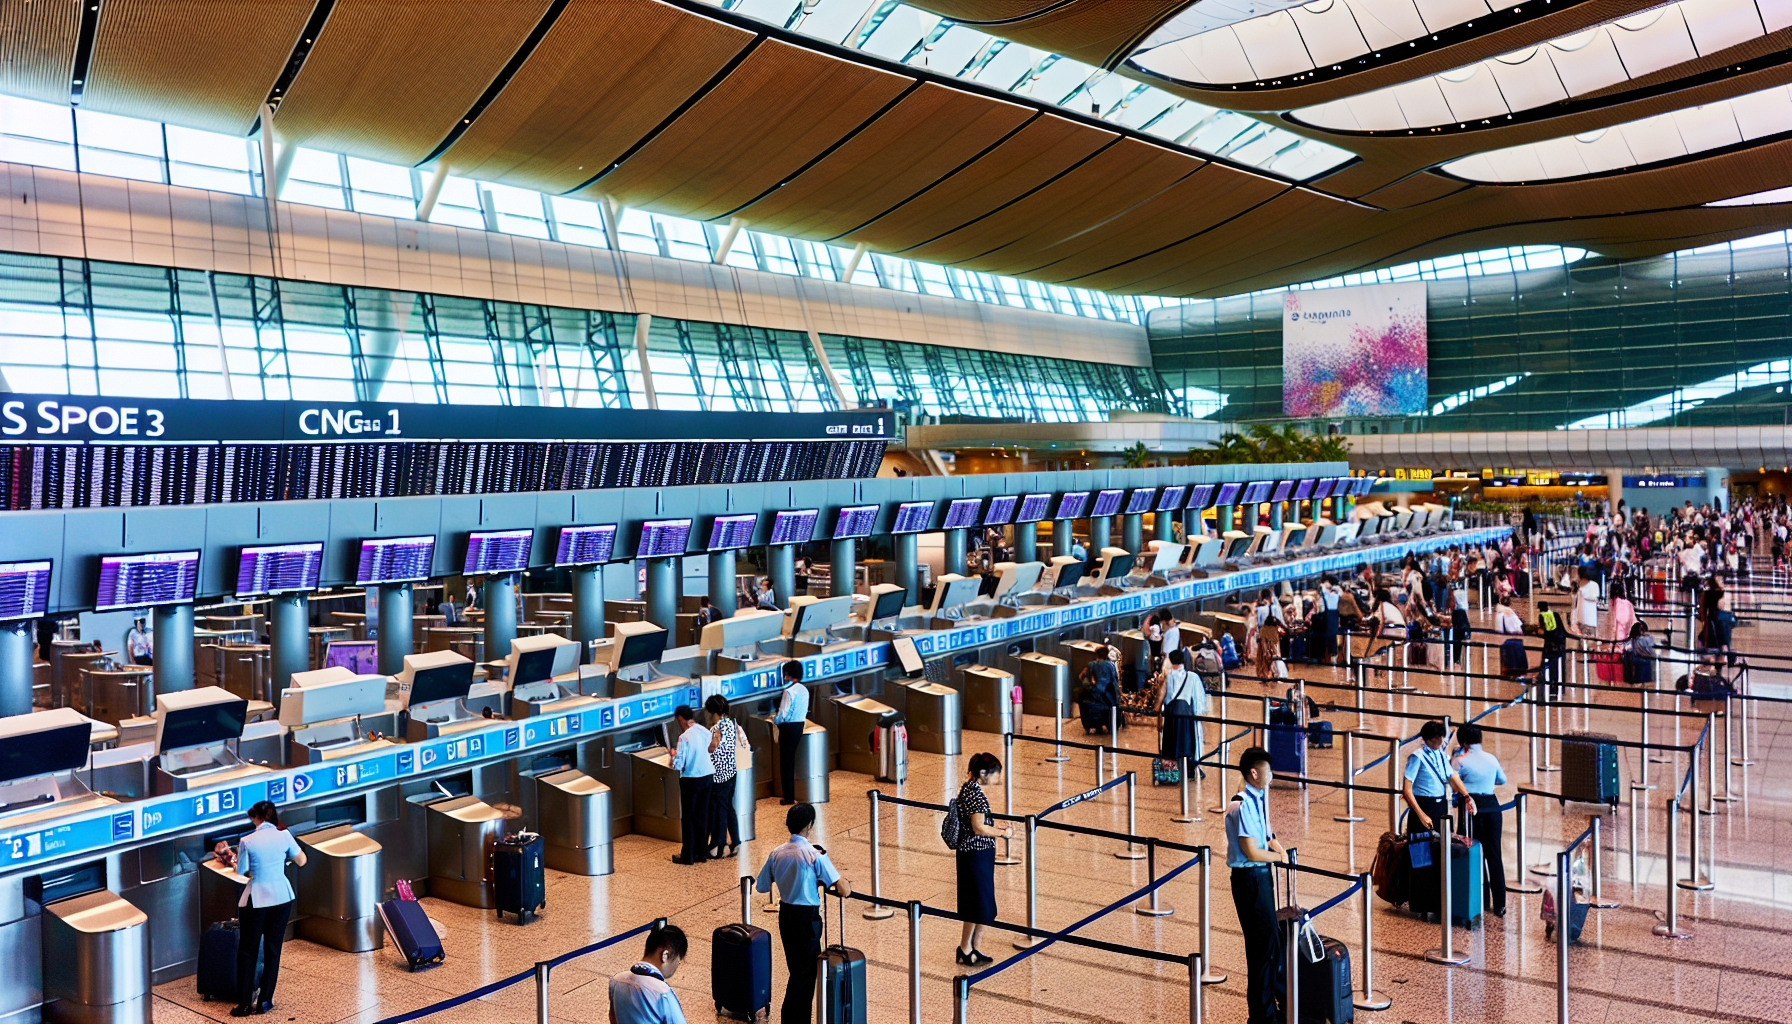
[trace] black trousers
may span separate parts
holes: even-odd
[[[779,906],[779,935],[786,961],[789,980],[778,1018],[780,1024],[809,1024],[811,1019],[818,958],[822,949],[821,940],[823,929],[820,908],[781,902]]]
[[[1502,848],[1503,817],[1496,794],[1473,794],[1478,812],[1472,818],[1472,837],[1480,843],[1484,859],[1484,879],[1487,896],[1487,905],[1496,913],[1503,914],[1506,903],[1506,881]]]
[[[1452,621],[1451,628],[1454,645],[1454,654],[1455,662],[1460,666],[1465,665],[1466,646],[1471,634],[1471,627],[1469,615],[1465,609],[1455,608],[1452,611]]]
[[[1244,938],[1247,963],[1247,1002],[1249,1010],[1248,1024],[1272,1024],[1283,1019],[1277,1007],[1277,994],[1282,986],[1282,958],[1276,918],[1272,867],[1266,866],[1259,868],[1232,869],[1231,887],[1234,904]]]
[[[804,722],[778,723],[776,740],[779,760],[779,771],[780,797],[786,801],[792,801],[796,799],[795,786],[796,762],[798,750],[804,734]]]
[[[710,823],[713,785],[712,776],[680,777],[682,851],[680,856],[689,863],[701,863],[708,861],[708,827]]]
[[[1432,830],[1439,826],[1441,817],[1451,812],[1448,797],[1429,797],[1415,794],[1414,799],[1424,814],[1432,819]],[[1408,832],[1426,831],[1416,817],[1409,814]]]
[[[738,773],[726,780],[713,782],[707,842],[708,847],[717,848],[739,844],[739,828],[735,800],[739,778]]]
[[[272,1002],[277,982],[285,930],[293,908],[293,900],[272,906],[259,908],[246,906],[239,908],[239,947],[237,959],[238,1005],[254,1005],[257,1001],[256,972],[258,953],[262,961],[258,1001]]]
[[[1545,699],[1552,702],[1560,701],[1563,678],[1563,660],[1566,654],[1566,650],[1551,650],[1546,648],[1541,654],[1537,678],[1538,682],[1545,684]]]

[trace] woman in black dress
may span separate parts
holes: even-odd
[[[956,850],[957,882],[957,910],[964,922],[960,943],[956,951],[958,964],[980,966],[993,962],[993,958],[979,951],[978,944],[984,927],[996,920],[997,912],[994,890],[994,871],[995,837],[1011,835],[1011,828],[995,826],[984,787],[999,784],[1002,767],[1000,760],[992,753],[982,752],[971,757],[969,764],[970,779],[964,783],[957,799],[958,812],[963,816],[963,836]]]

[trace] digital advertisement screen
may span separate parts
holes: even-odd
[[[617,524],[567,526],[560,529],[556,551],[555,565],[561,567],[601,564],[610,561],[613,556]]]
[[[1047,493],[1025,495],[1020,504],[1018,513],[1015,518],[1014,523],[1027,523],[1036,522],[1044,519],[1049,511],[1052,495]]]
[[[678,557],[686,552],[693,520],[686,518],[646,521],[642,523],[640,539],[637,549],[636,558]]]
[[[961,529],[976,525],[978,514],[981,508],[981,499],[970,498],[968,499],[955,499],[949,502],[942,529]]]
[[[241,549],[234,593],[239,597],[310,591],[319,588],[323,542],[263,546],[246,546]]]
[[[1298,418],[1410,415],[1428,409],[1427,286],[1422,282],[1299,290],[1284,292],[1283,339],[1283,414]]]
[[[862,538],[870,535],[874,527],[879,509],[877,505],[843,506],[838,513],[832,539]]]
[[[805,543],[813,539],[815,527],[819,517],[819,509],[805,509],[780,511],[775,514],[771,530],[769,544]]]
[[[1097,492],[1093,505],[1089,512],[1089,516],[1093,518],[1103,518],[1118,514],[1124,494],[1123,489],[1104,489]]]
[[[0,621],[39,618],[47,612],[53,561],[46,559],[37,561],[0,563]]]
[[[369,538],[362,541],[357,563],[356,586],[367,586],[389,583],[425,581],[430,577],[435,536],[424,536],[389,538]]]
[[[750,545],[758,517],[756,513],[714,516],[708,544],[708,550],[730,550],[744,548]]]
[[[522,572],[527,568],[533,535],[532,527],[501,531],[476,531],[469,534],[462,575],[496,575]]]
[[[985,526],[999,526],[1006,525],[1012,521],[1019,500],[1017,496],[997,496],[991,498],[983,520]]]
[[[1075,519],[1083,517],[1090,498],[1090,493],[1086,491],[1065,492],[1060,498],[1056,511],[1052,517],[1055,520]]]
[[[1156,510],[1162,512],[1173,512],[1181,509],[1188,490],[1187,485],[1171,485],[1162,489],[1156,505]]]
[[[922,532],[926,530],[931,520],[935,504],[933,501],[902,502],[898,505],[891,533],[901,534]]]

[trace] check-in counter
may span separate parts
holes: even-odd
[[[1123,685],[1128,678],[1129,670],[1135,680],[1149,677],[1152,662],[1149,643],[1143,631],[1137,628],[1109,633],[1108,643],[1120,652],[1119,664]]]
[[[150,932],[149,918],[143,911],[111,891],[101,890],[47,904],[43,913],[43,1021],[59,1024],[152,1024]]]
[[[333,642],[345,642],[352,639],[352,631],[344,626],[314,626],[309,628],[310,650],[309,665],[314,668],[323,666],[329,644]]]
[[[430,895],[468,906],[489,909],[495,906],[493,886],[487,873],[491,848],[505,833],[505,816],[503,812],[474,796],[440,798],[425,804]]]
[[[1026,652],[1015,657],[1020,666],[1020,684],[1022,689],[1024,713],[1049,718],[1069,714],[1071,705],[1071,674],[1069,662],[1063,658],[1036,652]]]
[[[902,743],[901,759],[892,763],[887,739],[880,743],[880,733],[888,734],[901,719],[901,714],[887,705],[864,695],[848,694],[832,698],[838,721],[838,759],[840,769],[902,782],[906,774],[906,742]]]
[[[229,644],[217,648],[222,660],[223,674],[222,686],[230,692],[250,700],[272,700],[271,675],[271,646],[259,644]]]
[[[780,757],[776,742],[777,729],[770,716],[753,716],[747,720],[748,736],[754,750],[755,790],[758,797],[787,796],[801,802],[816,804],[829,802],[829,773],[832,767],[830,744],[832,737],[828,730],[814,721],[805,721],[802,739],[797,751],[794,774],[794,795],[781,793]],[[747,826],[743,812],[742,833]],[[741,799],[741,788],[737,788],[737,800]]]
[[[905,692],[908,744],[913,750],[955,757],[962,752],[962,705],[960,692],[952,687],[932,682],[895,683]]]
[[[661,677],[643,682],[617,676],[610,678],[610,697],[615,698],[632,696],[657,690],[675,688],[690,685],[692,679],[682,676]]]
[[[1084,670],[1094,661],[1102,658],[1106,644],[1098,641],[1082,640],[1062,641],[1058,646],[1069,666],[1069,677],[1072,681],[1082,679]]]
[[[612,795],[609,786],[574,768],[556,768],[535,772],[525,772],[526,784],[532,786],[535,815],[532,825],[543,838],[545,864],[556,870],[588,876],[607,875],[613,873],[612,826]]]
[[[114,723],[149,714],[152,691],[151,679],[152,671],[149,666],[121,666],[114,669],[86,668],[81,673],[84,683],[82,689],[90,700],[89,716],[102,721]]]
[[[297,836],[307,855],[307,864],[298,870],[297,895],[298,936],[345,952],[363,952],[384,947],[384,934],[377,910],[383,887],[383,850],[380,843],[345,823]]]
[[[682,811],[678,771],[672,767],[673,752],[662,746],[655,746],[633,752],[630,756],[633,780],[633,831],[672,842],[682,842]]]
[[[1015,710],[1011,697],[1016,678],[1004,669],[974,664],[964,667],[960,689],[963,701],[963,728],[974,731],[999,734],[1007,734],[1016,731]]]

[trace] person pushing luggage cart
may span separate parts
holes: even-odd
[[[778,926],[789,978],[778,1019],[783,1024],[808,1024],[811,1018],[818,957],[822,951],[823,924],[818,890],[823,886],[842,899],[850,897],[853,888],[829,860],[825,850],[813,844],[816,813],[812,804],[800,803],[791,807],[785,818],[791,839],[771,852],[756,881],[757,892],[770,893],[775,882],[779,892]]]

